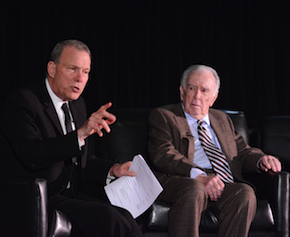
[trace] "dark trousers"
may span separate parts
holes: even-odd
[[[111,237],[138,237],[143,235],[136,221],[134,220],[129,212],[121,208],[115,207],[105,202],[97,200],[85,194],[81,193],[71,198],[69,191],[65,191],[62,195],[55,196],[49,203],[49,209],[53,210],[57,209],[63,212],[71,221],[73,226],[71,236],[74,237]]]

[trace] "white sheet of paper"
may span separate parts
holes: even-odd
[[[136,155],[133,159],[132,164],[129,170],[134,171],[137,175],[134,177],[124,176],[105,186],[105,191],[112,205],[118,206],[128,210],[132,215],[134,219],[143,213],[151,206],[163,189],[155,176],[149,167],[144,159],[141,155]]]

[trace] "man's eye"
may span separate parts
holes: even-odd
[[[188,89],[190,90],[194,90],[194,87],[193,86],[189,86]]]

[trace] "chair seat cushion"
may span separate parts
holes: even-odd
[[[168,225],[168,212],[170,209],[170,204],[160,201],[156,201],[152,206],[151,212],[149,216],[149,221],[148,225],[149,229],[154,230],[163,231],[167,231]],[[268,229],[274,226],[274,221],[272,211],[269,203],[265,200],[259,200],[256,215],[252,223],[251,230],[263,230]],[[201,220],[200,230],[205,233],[210,232],[208,233],[216,232],[218,228],[218,211],[213,208],[209,208],[203,212]]]

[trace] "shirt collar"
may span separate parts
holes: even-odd
[[[49,83],[47,78],[46,77],[46,82],[45,80],[47,91],[48,89],[48,92],[53,103],[55,108],[61,108],[62,104],[63,106],[64,101],[57,96],[52,90]]]
[[[182,102],[182,106],[184,113],[190,127],[193,124],[197,124],[197,122],[198,120],[194,118],[189,114],[186,112],[184,106]],[[209,127],[210,125],[209,114],[208,116],[208,114],[203,118],[199,120],[203,120]]]

